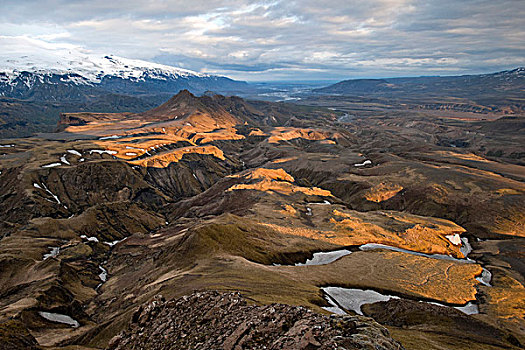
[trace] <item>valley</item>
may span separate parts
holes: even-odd
[[[301,105],[259,101],[209,94],[197,97],[185,89],[162,104],[145,112],[91,113],[62,113],[56,131],[25,138],[3,139],[0,145],[0,339],[14,339],[25,348],[124,348],[129,339],[141,343],[135,311],[161,295],[165,298],[163,315],[179,314],[187,301],[201,303],[200,298],[238,303],[235,295],[191,294],[195,291],[239,292],[255,314],[272,303],[306,307],[322,314],[341,313],[377,332],[380,326],[406,349],[520,349],[525,343],[525,269],[523,263],[525,248],[525,175],[523,141],[525,121],[521,109],[481,111],[457,108],[420,108],[381,104],[343,96],[303,95]],[[385,340],[389,349],[398,348],[393,341]],[[302,311],[286,309],[297,318]],[[149,318],[150,309],[140,311]],[[356,307],[353,299],[363,299]]]

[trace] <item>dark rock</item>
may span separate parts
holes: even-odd
[[[113,350],[134,348],[147,349],[281,349],[297,350],[324,349],[403,349],[402,345],[391,338],[388,331],[371,319],[359,316],[334,316],[330,317],[318,314],[302,307],[275,304],[263,306],[249,305],[239,293],[221,293],[213,291],[195,293],[167,302],[160,296],[148,304],[141,307],[133,317],[129,327],[111,340],[109,348]]]
[[[372,317],[378,322],[385,325],[411,329],[426,329],[426,331],[431,331],[445,333],[461,338],[475,339],[480,343],[506,347],[510,345],[521,346],[520,342],[512,335],[481,320],[450,307],[444,307],[427,303],[414,301],[403,299],[393,299],[388,301],[362,305],[362,310],[366,316]]]
[[[11,320],[4,323],[0,323],[0,350],[28,350],[39,349],[36,339],[30,334],[27,328],[19,321]]]

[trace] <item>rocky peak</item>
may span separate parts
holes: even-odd
[[[188,90],[186,89],[182,89],[184,90],[179,91],[179,93],[172,97],[169,101],[176,100],[181,100],[196,99],[197,97]]]
[[[179,119],[182,117],[197,113],[204,113],[217,112],[217,106],[210,106],[204,103],[209,98],[203,97],[198,97],[194,95],[188,90],[184,89],[175,95],[166,102],[158,107],[141,114],[141,116],[146,118],[153,117],[157,118],[162,116],[166,119]]]

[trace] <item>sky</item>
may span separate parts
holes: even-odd
[[[0,0],[0,37],[23,37],[44,42],[47,46],[66,47],[92,53],[140,59],[247,81],[287,81],[340,80],[353,78],[434,75],[450,75],[494,72],[525,65],[525,0],[366,0],[287,0],[259,1],[237,0],[26,0]],[[12,49],[13,40],[8,40],[10,48],[0,46],[0,50]]]

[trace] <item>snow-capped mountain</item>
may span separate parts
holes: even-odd
[[[523,80],[525,77],[525,67],[519,67],[514,69],[510,70],[503,71],[491,74],[485,74],[481,75],[481,77],[486,78],[498,78],[501,80],[510,81],[519,80]]]
[[[187,70],[140,60],[135,60],[112,56],[105,56],[85,55],[74,53],[70,51],[66,57],[40,57],[26,55],[15,58],[10,58],[2,62],[0,81],[6,84],[13,83],[28,73],[33,77],[41,82],[54,75],[62,77],[61,82],[79,85],[86,85],[99,84],[107,77],[124,79],[137,82],[152,79],[163,80],[194,77],[208,78],[212,76]],[[25,79],[25,84],[32,84],[35,82]]]
[[[13,37],[0,37],[0,47],[9,49],[0,50],[0,96],[43,100],[82,99],[85,94],[89,95],[106,92],[118,93],[130,95],[167,93],[173,94],[184,88],[197,93],[209,90],[221,92],[233,91],[244,88],[247,83],[235,81],[225,77],[203,74],[188,70],[160,64],[110,55],[97,55],[85,52],[77,47],[51,44],[37,40],[26,38],[16,38],[16,44]]]

